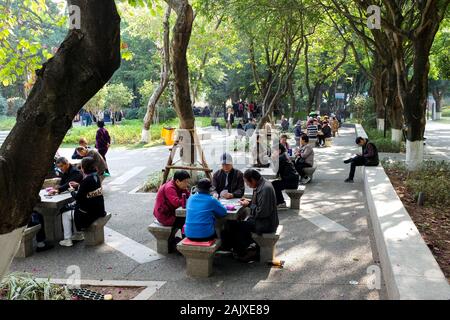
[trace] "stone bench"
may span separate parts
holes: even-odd
[[[310,183],[312,181],[314,172],[316,171],[317,167],[316,163],[315,165],[314,163],[313,167],[306,167],[305,166],[304,171],[306,175],[307,176],[311,178],[312,179],[308,182]]]
[[[327,147],[332,147],[332,138],[327,138],[326,137],[324,146]]]
[[[252,233],[252,237],[257,244],[260,248],[260,263],[264,263],[273,261],[275,254],[275,247],[276,243],[279,239],[283,229],[283,225],[279,225],[275,233],[268,233],[260,235],[256,234],[257,233]]]
[[[24,258],[28,257],[34,254],[35,250],[35,243],[34,239],[37,233],[41,228],[41,224],[39,224],[32,227],[26,228],[23,233],[22,238],[19,249],[18,250],[15,256],[15,257]]]
[[[162,254],[168,254],[169,250],[169,239],[172,233],[172,226],[164,226],[155,221],[153,223],[148,226],[148,231],[156,238],[157,242],[157,253]]]
[[[194,277],[208,277],[212,274],[213,266],[213,260],[215,252],[220,248],[221,242],[218,238],[215,242],[208,246],[194,245],[186,238],[177,244],[177,250],[186,258],[187,270],[186,268],[187,275]]]
[[[284,190],[291,200],[291,203],[290,208],[293,209],[300,209],[300,200],[305,190],[305,186],[298,186],[298,188],[296,189],[286,189]]]
[[[84,232],[85,241],[85,245],[92,246],[99,245],[104,243],[104,227],[106,224],[110,219],[112,215],[109,213],[104,217],[102,217],[93,222]]]

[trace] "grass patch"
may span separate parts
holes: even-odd
[[[177,128],[179,125],[179,119],[173,119],[153,126],[152,124],[150,131],[151,141],[148,145],[140,144],[143,121],[141,120],[125,120],[120,124],[114,125],[108,125],[107,128],[111,137],[112,145],[125,145],[131,148],[138,148],[150,146],[159,145],[162,143],[161,134],[162,127],[172,127]],[[66,135],[63,141],[63,145],[77,145],[80,137],[85,137],[91,145],[95,143],[95,136],[98,128],[95,125],[87,127],[72,127]],[[199,117],[195,119],[197,128],[210,126],[210,118],[203,117]]]
[[[441,109],[442,113],[442,116],[445,117],[450,117],[450,106],[447,106]]]
[[[0,116],[0,131],[6,131],[11,130],[14,126],[16,122],[16,118],[14,117],[12,117]]]

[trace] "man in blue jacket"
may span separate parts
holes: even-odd
[[[189,197],[186,206],[186,219],[184,231],[187,238],[193,241],[203,242],[212,240],[216,238],[215,225],[215,216],[222,217],[227,216],[227,209],[216,199],[209,194],[212,186],[210,179],[205,178],[200,180],[197,185],[197,193]]]

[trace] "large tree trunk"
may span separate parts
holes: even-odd
[[[194,19],[193,11],[191,6],[187,0],[165,0],[178,16],[173,29],[173,37],[171,47],[170,47],[172,71],[174,75],[174,101],[175,109],[180,120],[180,129],[194,129],[195,120],[194,118],[190,94],[188,63],[186,54],[189,43],[192,30],[192,26]]]
[[[156,106],[160,98],[167,86],[169,81],[170,71],[170,63],[169,40],[170,37],[169,22],[171,12],[171,8],[168,6],[166,10],[164,19],[163,24],[164,29],[163,40],[163,47],[161,50],[161,68],[160,81],[157,87],[148,101],[147,110],[144,120],[143,128],[141,138],[141,142],[148,143],[150,137],[149,133],[152,120],[154,116]]]
[[[8,269],[16,250],[21,231],[28,222],[33,208],[39,200],[38,194],[53,158],[66,133],[72,124],[72,120],[86,102],[100,90],[120,65],[120,19],[113,0],[92,1],[88,0],[69,0],[68,5],[77,5],[81,11],[81,29],[71,29],[55,56],[46,62],[41,69],[37,71],[37,80],[26,102],[18,113],[16,124],[0,149],[0,245],[2,249],[0,257],[0,279]]]

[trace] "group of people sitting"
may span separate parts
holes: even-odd
[[[212,182],[206,178],[198,181],[196,188],[196,193],[191,195],[189,188],[190,176],[187,171],[176,171],[173,178],[160,187],[157,194],[153,215],[158,223],[165,226],[172,226],[172,234],[169,240],[169,252],[174,252],[177,244],[181,239],[175,237],[177,231],[182,229],[182,236],[194,241],[202,242],[217,238],[215,223],[216,217],[223,217],[227,215],[227,209],[218,199],[237,199],[242,207],[239,211],[237,220],[228,220],[220,234],[222,241],[222,250],[233,251],[235,259],[246,262],[258,259],[259,250],[251,235],[252,231],[259,234],[275,232],[278,226],[277,197],[274,185],[262,177],[259,172],[254,169],[247,170],[243,173],[239,170],[233,167],[233,160],[230,154],[224,153],[221,158],[222,168],[213,174]],[[176,209],[182,206],[187,197],[186,218],[176,217],[175,213]],[[252,199],[244,199],[245,184],[254,190]]]
[[[323,117],[311,117],[307,120],[306,127],[306,132],[307,136],[311,139],[316,139],[316,147],[324,147],[326,144],[326,140],[338,135],[339,126],[339,122],[334,115],[330,121],[328,116]],[[301,121],[299,120],[296,124],[294,128],[294,132],[295,138],[298,145],[300,142],[300,138],[304,133],[302,130]]]
[[[61,173],[59,185],[47,191],[48,195],[54,195],[69,191],[74,201],[61,209],[64,237],[65,238],[58,243],[62,246],[72,246],[74,241],[80,241],[84,240],[83,230],[87,228],[97,219],[106,215],[103,196],[101,179],[98,173],[98,161],[92,157],[86,156],[81,160],[81,170],[76,166],[69,163],[68,159],[60,156],[56,161],[56,165]],[[46,241],[44,222],[42,214],[36,211],[33,211],[29,227],[40,224],[41,228],[36,235],[37,246],[36,251],[39,252],[53,248],[52,244]]]

